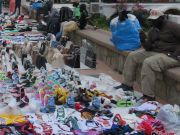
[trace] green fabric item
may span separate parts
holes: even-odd
[[[65,111],[64,107],[61,107],[57,109],[57,114],[56,119],[57,117],[58,122],[64,122],[65,118]]]
[[[78,19],[79,19],[81,15],[80,10],[80,6],[77,6],[74,10],[73,16]]]
[[[133,105],[132,101],[120,100],[117,102],[117,106],[120,107],[129,107],[133,106]]]
[[[4,30],[3,32],[5,33],[14,32],[18,32],[18,30]]]
[[[138,117],[140,117],[142,115],[146,114],[152,116],[153,118],[157,118],[156,117],[158,113],[159,112],[157,112],[153,114],[151,114],[146,112],[140,111],[138,111],[134,114]]]
[[[5,73],[1,72],[0,73],[0,81],[9,80],[9,78],[7,78]]]

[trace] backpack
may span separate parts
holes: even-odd
[[[57,33],[60,31],[60,27],[59,18],[53,18],[49,21],[48,26],[48,31],[46,32],[51,33],[55,35],[57,34],[55,33]]]
[[[73,16],[73,11],[68,7],[62,7],[59,12],[59,16],[60,22],[62,22],[72,20]]]

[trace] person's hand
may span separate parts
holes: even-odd
[[[178,49],[173,53],[168,53],[168,56],[173,58],[179,61],[180,61],[180,48]]]
[[[140,38],[141,42],[144,42],[145,41],[147,37],[145,32],[142,30],[138,33],[140,34]]]

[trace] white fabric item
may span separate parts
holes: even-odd
[[[73,43],[71,41],[67,41],[65,48],[67,49],[71,49],[69,48],[71,47]]]
[[[26,113],[26,117],[27,116],[29,117],[27,118],[30,122],[34,124],[35,123],[38,121],[37,116],[33,113]]]
[[[98,117],[94,117],[94,121],[98,122],[99,124],[103,126],[102,129],[110,129],[112,124],[112,120],[107,120],[110,118],[105,119],[105,117],[104,116],[100,117],[102,116]]]
[[[173,130],[175,133],[175,134],[179,135],[180,131],[180,110],[178,105],[175,105],[173,106],[169,104],[162,106],[157,116],[157,120],[158,119],[162,122],[163,122],[164,125],[167,130],[169,131]]]
[[[9,104],[9,107],[15,108],[13,107],[17,106],[17,104],[16,99],[12,98],[9,103],[8,106]]]
[[[150,103],[152,102],[149,101],[145,103],[144,103],[141,105],[137,107],[134,107],[135,110],[140,111],[150,111],[155,110],[159,107],[156,105]],[[156,102],[157,104],[159,103],[157,102]],[[156,101],[151,101],[154,102]]]
[[[33,124],[33,125],[35,128],[34,129],[36,133],[43,134],[43,128],[40,124],[36,123]]]
[[[56,39],[56,38],[54,34],[51,34],[50,37],[50,46],[52,46],[52,42],[57,40]]]
[[[162,11],[158,10],[151,10],[150,13],[150,17],[149,15],[148,19],[153,19],[154,20],[159,18],[159,17],[164,15],[164,13]]]
[[[57,68],[64,68],[64,64],[65,65],[63,56],[60,52],[59,50],[54,48],[53,50],[54,54],[52,60],[52,64],[51,62],[52,67]]]
[[[130,18],[131,21],[135,21],[137,19],[135,15],[131,14],[127,14],[129,20]]]

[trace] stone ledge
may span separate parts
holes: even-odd
[[[111,50],[112,51],[121,55],[126,56],[130,53],[127,51],[119,51],[115,48],[113,44],[110,40],[111,36],[112,35],[107,32],[103,32],[102,30],[100,30],[86,29],[84,30],[78,30],[76,33],[82,37],[89,40],[94,40],[92,41],[98,44],[98,45],[102,45],[101,46]]]
[[[177,68],[172,68],[167,70],[165,74],[167,75],[165,76],[167,76],[179,82],[180,82],[180,67],[175,67]]]

